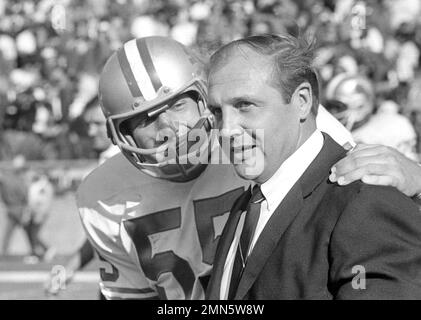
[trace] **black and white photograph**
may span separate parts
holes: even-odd
[[[144,310],[153,318],[200,318],[212,315],[262,316],[277,310],[271,300],[421,300],[421,0],[0,0],[0,300],[149,300],[158,300]]]

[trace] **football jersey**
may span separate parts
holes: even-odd
[[[122,154],[118,154],[105,162],[91,173],[83,182],[77,191],[77,202],[83,224],[89,239],[98,253],[101,261],[100,273],[101,279],[100,285],[103,295],[110,299],[134,298],[185,299],[203,299],[206,285],[211,270],[217,243],[234,201],[242,194],[249,183],[239,178],[231,165],[209,165],[198,178],[188,182],[180,183],[150,177],[132,166]]]

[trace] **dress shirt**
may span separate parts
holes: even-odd
[[[265,198],[261,204],[260,215],[258,223],[248,251],[249,256],[266,224],[276,209],[294,185],[317,156],[321,150],[323,146],[324,139],[322,134],[319,130],[315,130],[311,136],[289,157],[284,161],[274,174],[274,175],[261,185],[261,190]],[[234,262],[237,248],[243,227],[245,216],[245,212],[243,212],[241,217],[237,226],[236,232],[225,262],[221,285],[220,298],[225,301],[228,296],[230,281]]]

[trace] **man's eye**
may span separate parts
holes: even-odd
[[[213,106],[210,106],[208,107],[212,114],[216,115],[214,116],[219,116],[221,113],[221,109]]]
[[[156,122],[157,117],[147,117],[143,119],[142,118],[141,126],[144,127],[148,126],[154,122],[155,120]]]
[[[181,110],[183,109],[185,105],[184,101],[179,101],[181,102],[178,102],[171,107],[170,109],[175,110]]]
[[[251,107],[255,105],[254,104],[250,102],[245,101],[241,101],[237,103],[236,102],[235,106],[238,110],[239,109],[243,111],[246,111],[251,108]]]
[[[134,121],[130,122],[129,128],[131,132],[138,128],[143,128],[147,126],[151,122],[151,118],[147,117],[145,118],[141,118],[137,119]]]

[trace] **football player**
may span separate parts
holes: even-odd
[[[120,147],[122,153],[109,159],[86,178],[78,190],[77,201],[83,224],[88,236],[103,262],[100,272],[102,293],[107,299],[120,298],[203,299],[207,278],[210,273],[216,245],[232,204],[248,185],[246,181],[239,179],[230,164],[218,165],[192,164],[183,160],[194,152],[181,153],[182,133],[194,129],[210,137],[214,119],[206,106],[206,85],[203,63],[190,51],[176,41],[160,37],[148,37],[129,41],[109,58],[100,77],[99,95],[112,141]],[[172,141],[157,141],[157,136],[164,129],[169,129],[176,134]],[[175,154],[178,160],[174,163],[158,158],[166,154]],[[204,139],[197,148],[207,150],[210,140]]]
[[[351,131],[355,142],[370,144],[379,144],[391,147],[398,150],[410,159],[417,160],[417,155],[415,151],[416,141],[416,132],[409,119],[398,112],[399,106],[391,100],[380,102],[375,113],[376,101],[374,87],[370,80],[362,75],[344,74],[339,74],[330,81],[326,91],[327,105],[332,105],[335,107],[330,112],[336,112],[336,117]],[[333,110],[339,108],[343,110]]]
[[[230,164],[206,165],[208,159],[221,150],[212,141],[213,116],[206,106],[206,80],[203,63],[194,53],[174,40],[161,37],[148,37],[128,41],[109,58],[101,74],[99,86],[99,95],[111,139],[121,149],[122,153],[110,158],[87,177],[78,189],[77,202],[85,231],[102,261],[100,272],[102,294],[109,299],[203,299],[218,240],[234,201],[249,186],[248,182],[239,178]],[[186,143],[186,137],[193,131],[210,139],[201,139],[196,143]],[[332,130],[327,129],[334,138],[340,136],[334,131],[344,131],[340,126]],[[184,161],[199,155],[201,161]]]

